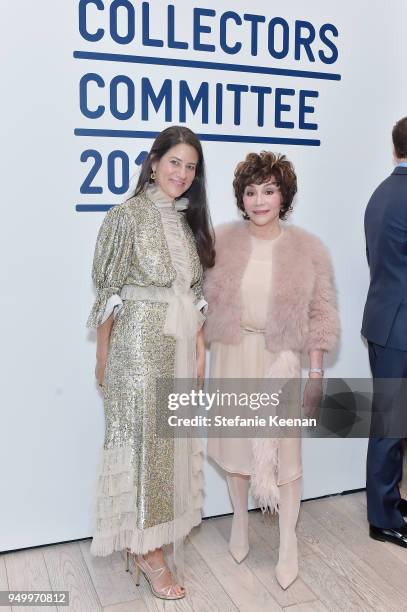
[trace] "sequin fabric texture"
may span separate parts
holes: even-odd
[[[128,547],[137,552],[145,552],[170,540],[170,528],[174,515],[174,459],[173,440],[157,437],[156,432],[157,407],[156,398],[156,379],[174,377],[175,351],[175,339],[162,333],[168,305],[162,302],[124,300],[115,317],[111,334],[103,388],[106,425],[103,458],[99,480],[95,531],[92,546],[92,554],[103,555]],[[92,276],[98,294],[88,321],[88,327],[97,327],[106,317],[106,309],[112,296],[119,295],[124,284],[145,287],[171,287],[177,276],[163,224],[168,215],[175,216],[180,238],[186,249],[189,266],[188,274],[197,302],[202,298],[202,271],[192,232],[182,213],[172,209],[162,214],[159,205],[144,193],[110,209],[103,221],[96,244]]]

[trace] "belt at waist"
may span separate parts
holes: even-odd
[[[120,295],[122,299],[138,301],[169,302],[175,296],[175,292],[173,287],[144,286],[132,285],[124,285],[121,291]],[[184,293],[190,294],[193,300],[193,293],[191,290]]]
[[[265,334],[265,329],[257,329],[250,326],[241,326],[242,333],[253,334]]]
[[[146,301],[155,302],[168,303],[168,307],[163,332],[166,335],[172,336],[178,339],[194,337],[204,322],[205,318],[196,306],[194,293],[190,288],[182,292],[175,291],[173,287],[159,287],[155,286],[145,287],[134,285],[124,285],[120,295],[123,300]]]

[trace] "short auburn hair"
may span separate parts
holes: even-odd
[[[246,156],[245,160],[239,163],[235,169],[233,185],[237,205],[240,211],[245,215],[243,200],[244,189],[249,185],[256,184],[263,184],[273,177],[279,188],[282,198],[282,203],[279,215],[279,219],[286,219],[288,213],[292,211],[292,205],[293,199],[297,191],[297,179],[294,168],[291,162],[287,159],[285,155],[266,151],[262,151],[260,154],[254,153],[250,153]]]
[[[400,159],[407,158],[407,117],[404,117],[397,122],[393,128],[392,132],[392,136],[394,148],[396,156]]]

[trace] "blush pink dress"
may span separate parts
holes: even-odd
[[[277,244],[281,234],[273,240],[268,240],[251,237],[252,245],[251,255],[242,279],[241,289],[242,309],[242,341],[237,345],[212,342],[210,357],[210,378],[248,378],[257,379],[266,377],[273,363],[278,357],[278,353],[273,353],[266,348],[264,332],[268,312],[273,263],[272,258],[273,247]],[[252,438],[208,437],[208,456],[227,472],[250,476],[253,469]],[[301,450],[300,439],[280,439],[279,454],[278,484],[292,481],[301,476]],[[300,371],[300,358],[298,354],[298,366]]]

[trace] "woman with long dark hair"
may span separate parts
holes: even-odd
[[[149,582],[153,594],[164,599],[178,599],[185,596],[185,590],[175,579],[164,559],[163,546],[172,543],[174,552],[178,551],[183,538],[201,519],[202,492],[201,447],[196,440],[159,437],[156,429],[163,409],[158,400],[157,385],[161,379],[204,377],[204,344],[201,330],[205,305],[202,294],[203,269],[211,267],[214,262],[213,240],[206,198],[204,158],[201,145],[196,135],[186,127],[172,126],[158,135],[143,165],[134,196],[107,212],[97,238],[92,275],[97,291],[97,298],[88,321],[88,326],[97,328],[97,351],[96,378],[103,390],[106,426],[102,465],[98,490],[96,524],[91,550],[94,555],[107,555],[115,551],[125,551],[134,554],[137,574],[141,571]]]

